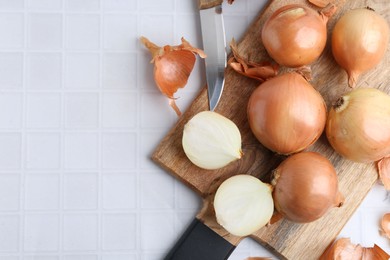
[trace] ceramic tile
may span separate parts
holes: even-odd
[[[24,239],[23,243],[25,251],[44,252],[57,251],[59,247],[59,216],[55,214],[26,214],[24,217]]]
[[[86,128],[92,128],[98,126],[99,104],[99,98],[98,94],[94,93],[68,93],[65,97],[65,123],[66,127],[73,128],[81,127]]]
[[[102,126],[109,128],[134,128],[137,124],[137,108],[138,100],[137,96],[133,93],[121,92],[117,92],[113,93],[104,93],[102,97]]]
[[[1,216],[0,214],[0,253],[7,252],[13,252],[18,251],[19,247],[19,235],[20,223],[20,219],[18,215],[7,215]]]
[[[98,177],[96,173],[68,173],[64,176],[63,183],[63,192],[64,190],[63,198],[64,202],[63,203],[65,209],[70,210],[82,210],[91,209],[89,210],[97,209],[98,203]]]
[[[167,213],[155,211],[155,212],[142,213],[141,230],[141,246],[142,250],[161,250],[170,247],[174,239],[179,239],[179,234],[175,233],[173,217],[172,213]]]
[[[25,205],[24,206],[26,210],[54,210],[59,208],[60,188],[59,176],[54,174],[30,174],[25,177],[24,183],[25,187],[24,196]]]
[[[11,174],[3,174],[5,175],[0,175],[0,212],[3,211],[14,211],[19,209],[20,195],[20,189],[21,179],[19,175]]]
[[[22,53],[6,52],[0,52],[0,89],[21,89],[23,82],[23,57]]]
[[[28,48],[36,50],[57,50],[62,48],[62,42],[63,38],[62,29],[62,14],[46,13],[31,13],[28,17],[28,26],[29,24],[28,33]]]
[[[27,88],[37,90],[35,89],[55,90],[61,88],[62,78],[62,57],[61,53],[29,53],[27,56]]]
[[[65,215],[63,221],[64,221],[63,228],[63,249],[66,251],[88,251],[97,249],[98,219],[96,215],[78,214],[73,214],[69,215]]]
[[[27,0],[27,6],[29,9],[38,10],[61,10],[62,8],[62,0]]]
[[[137,136],[132,133],[104,133],[102,137],[102,169],[121,169],[123,170],[132,169],[136,166],[136,140]]]
[[[56,93],[30,93],[26,95],[26,119],[25,119],[27,127],[32,128],[55,128],[61,125],[62,108],[61,107],[61,95]]]
[[[137,75],[137,59],[135,54],[131,53],[104,53],[103,60],[103,76],[102,83],[104,88],[111,89],[124,89],[131,90],[136,89]]]
[[[140,10],[143,12],[154,12],[158,11],[160,13],[168,13],[174,11],[174,1],[172,0],[162,0],[157,2],[152,0],[143,0],[145,1],[140,1]]]
[[[145,172],[141,177],[141,207],[145,209],[150,208],[170,209],[174,208],[175,197],[174,186],[174,181],[172,177],[168,176],[161,175],[161,172]]]
[[[124,173],[108,173],[103,176],[102,181],[102,194],[103,208],[110,210],[120,210],[135,209],[137,206],[137,190],[135,178],[132,174]]]
[[[58,169],[60,166],[60,154],[61,150],[60,145],[60,135],[57,133],[31,133],[27,135],[26,148],[26,167],[29,169]]]
[[[19,10],[23,8],[24,6],[24,0],[0,0],[0,9],[3,10]]]
[[[67,255],[63,257],[63,259],[68,260],[97,260],[98,258],[98,256],[96,255]]]
[[[100,85],[100,58],[98,53],[67,53],[65,58],[66,60],[64,79],[65,81],[65,87],[71,89],[97,89]]]
[[[103,232],[102,236],[103,242],[102,250],[134,250],[137,245],[137,240],[135,235],[136,233],[136,216],[133,214],[104,214],[103,217]]]
[[[22,120],[23,102],[23,98],[21,94],[19,93],[0,93],[0,129],[3,128],[18,128],[22,126]]]
[[[104,10],[109,11],[133,11],[137,9],[137,0],[103,0],[103,4]]]
[[[137,33],[137,16],[133,16],[126,14],[121,15],[115,14],[104,15],[104,48],[108,50],[135,50],[139,41]]]
[[[93,14],[72,14],[66,16],[66,30],[65,34],[66,40],[66,48],[72,50],[95,50],[99,48],[100,43],[99,39],[100,35],[100,16]]]
[[[17,169],[21,168],[21,142],[22,144],[21,135],[18,133],[0,133],[0,170],[6,170]]]
[[[81,1],[77,0],[64,0],[65,2],[66,10],[73,11],[96,11],[100,9],[100,0],[85,0]]]
[[[97,134],[93,133],[69,133],[65,135],[65,149],[64,160],[65,168],[70,169],[96,169],[98,166],[98,138]]]
[[[0,13],[0,38],[2,39],[0,42],[0,49],[3,48],[8,49],[6,48],[17,49],[23,47],[24,43],[24,15],[21,13]]]

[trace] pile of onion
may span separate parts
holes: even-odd
[[[390,96],[380,90],[373,88],[361,88],[355,89],[338,99],[329,112],[326,129],[326,135],[332,147],[342,156],[350,160],[363,163],[367,163],[377,161],[385,157],[390,155]]]
[[[325,48],[327,37],[327,21],[332,12],[326,13],[320,13],[307,6],[296,4],[291,4],[280,8],[273,13],[264,24],[261,36],[263,44],[268,53],[278,64],[289,67],[299,67],[310,64],[318,58]]]
[[[329,160],[318,153],[312,152],[302,152],[290,156],[285,160],[274,170],[272,184],[274,186],[273,195],[275,207],[280,214],[285,218],[294,222],[303,223],[311,222],[316,220],[323,216],[331,207],[338,207],[343,204],[344,198],[339,191],[338,186],[338,180],[336,172],[333,166]]]
[[[349,87],[355,87],[358,78],[360,74],[374,68],[382,59],[387,49],[389,40],[389,26],[386,20],[370,8],[361,8],[348,11],[337,22],[332,33],[332,51],[335,59],[340,66],[345,69],[348,75]]]
[[[271,150],[280,154],[292,154],[304,150],[316,141],[322,133],[326,122],[326,105],[320,93],[313,88],[304,77],[295,72],[290,72],[275,77],[262,83],[252,94],[248,103],[247,112],[250,128],[257,139],[266,147]]]

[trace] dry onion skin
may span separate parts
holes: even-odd
[[[388,157],[386,157],[378,161],[377,164],[378,174],[381,181],[387,191],[390,191],[390,156]]]
[[[321,94],[312,87],[301,75],[295,72],[291,72],[277,76],[266,81],[254,90],[249,100],[247,110],[248,119],[251,130],[255,136],[264,146],[273,151],[280,154],[292,154],[304,150],[316,141],[321,135],[325,126],[326,120],[326,106]]]
[[[390,239],[390,213],[385,213],[387,214],[384,214],[381,220],[381,227],[380,231],[381,235]]]
[[[285,218],[291,221],[299,223],[306,223],[314,221],[322,217],[330,209],[334,207],[339,207],[344,203],[344,198],[338,188],[338,180],[336,172],[330,161],[319,153],[311,152],[302,152],[290,156],[285,160],[274,170],[272,184],[274,186],[273,195],[276,210]]]
[[[340,238],[330,245],[320,258],[320,260],[353,260],[357,259],[362,260],[388,260],[390,256],[385,251],[375,244],[373,248],[365,248],[358,244],[352,244],[349,238]]]
[[[382,59],[388,47],[389,37],[389,26],[387,21],[381,16],[371,9],[367,8],[360,8],[351,10],[344,14],[337,22],[332,32],[332,49],[333,55],[336,61],[348,74],[348,83],[350,87],[355,88],[359,75],[375,67]]]
[[[308,0],[310,3],[318,7],[324,8],[325,7],[335,1],[325,0]]]
[[[337,101],[330,110],[328,116],[326,130],[326,135],[332,147],[343,157],[356,162],[367,163],[377,161],[389,155],[390,155],[390,96],[380,90],[373,88],[361,88],[354,89],[337,100]]]
[[[268,224],[273,214],[274,206],[272,196],[272,186],[261,181],[257,178],[253,176],[245,174],[240,174],[229,178],[222,183],[218,188],[214,200],[214,206],[217,222],[231,234],[237,236],[248,236]]]
[[[327,13],[329,14],[320,13],[307,6],[296,4],[290,4],[282,7],[274,12],[267,20],[262,28],[261,37],[264,46],[270,56],[279,64],[288,67],[299,67],[310,64],[316,60],[322,53],[325,47],[327,39],[327,22],[332,12]]]
[[[193,69],[196,59],[196,54],[203,58],[207,55],[200,49],[194,47],[187,41],[183,38],[181,38],[182,44],[175,46],[166,45],[161,47],[153,43],[145,37],[140,37],[141,41],[150,52],[152,56],[151,63],[154,63],[154,80],[160,91],[169,98],[169,103],[179,117],[182,113],[176,104],[174,95],[179,88],[183,88],[187,83],[189,77]]]
[[[241,142],[241,134],[236,124],[232,121],[224,116],[212,111],[204,111],[198,113],[187,122],[184,127],[182,141],[182,145],[187,158],[194,164],[202,169],[213,170],[221,168],[242,157]]]

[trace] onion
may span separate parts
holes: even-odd
[[[359,244],[352,244],[349,238],[340,238],[330,245],[320,258],[319,260],[352,260],[356,259],[363,260],[388,260],[390,256],[381,248],[376,244],[372,247],[363,247]]]
[[[230,233],[237,236],[246,236],[251,234],[267,224],[273,215],[274,207],[272,196],[272,186],[262,182],[256,177],[249,175],[240,174],[229,178],[222,183],[217,190],[214,200],[214,206],[217,222],[222,226]]]
[[[356,82],[360,74],[373,68],[380,62],[388,47],[389,35],[389,27],[387,21],[382,17],[372,10],[367,8],[350,10],[337,21],[332,33],[332,51],[335,59],[340,66],[345,69],[348,75],[348,82],[350,87],[356,87]]]
[[[381,235],[390,239],[390,213],[385,213],[382,217],[380,225],[380,231]]]
[[[390,154],[390,96],[379,90],[372,88],[355,89],[340,98],[333,106],[329,112],[326,129],[326,135],[332,147],[342,156],[350,160],[363,163],[367,163],[380,160]]]
[[[313,152],[303,152],[292,155],[285,160],[272,172],[274,177],[272,183],[274,186],[273,196],[276,210],[286,218],[294,222],[304,223],[311,222],[323,216],[330,208],[342,205],[344,198],[338,190],[338,181],[336,172],[333,166],[329,160],[320,154]]]
[[[193,116],[185,125],[183,130],[182,143],[183,149],[188,159],[194,164],[202,169],[213,170],[221,168],[242,157],[241,142],[241,134],[236,124],[232,121],[224,116],[212,111],[202,111]]]
[[[170,106],[172,107],[178,116],[181,116],[181,112],[179,108],[176,104],[174,95],[179,88],[183,88],[187,83],[189,77],[193,69],[196,59],[196,53],[202,58],[206,58],[206,54],[200,49],[194,47],[187,41],[183,38],[181,38],[181,44],[174,46],[166,45],[162,47],[158,46],[145,37],[141,37],[140,40],[149,51],[152,56],[151,63],[154,63],[154,80],[161,93],[168,97]]]
[[[309,64],[316,60],[321,54],[326,44],[327,36],[327,30],[326,25],[328,20],[328,16],[324,14],[315,11],[309,7],[297,4],[291,4],[283,7],[277,10],[268,18],[263,27],[261,36],[263,44],[269,55],[279,64],[289,67],[298,67]]]
[[[252,94],[249,100],[247,111],[250,128],[257,139],[266,147],[271,150],[280,154],[292,154],[303,150],[315,142],[320,136],[325,126],[326,120],[326,105],[321,95],[298,73],[290,72],[273,78],[261,84]]]

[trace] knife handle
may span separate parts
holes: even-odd
[[[199,260],[203,259],[212,260],[224,260],[228,259],[228,258],[235,248],[235,246],[230,243],[215,232],[199,220],[196,217],[191,224],[187,229],[179,240],[164,259],[165,260]]]
[[[211,8],[222,4],[223,0],[199,0],[199,8],[200,10],[205,9]]]

